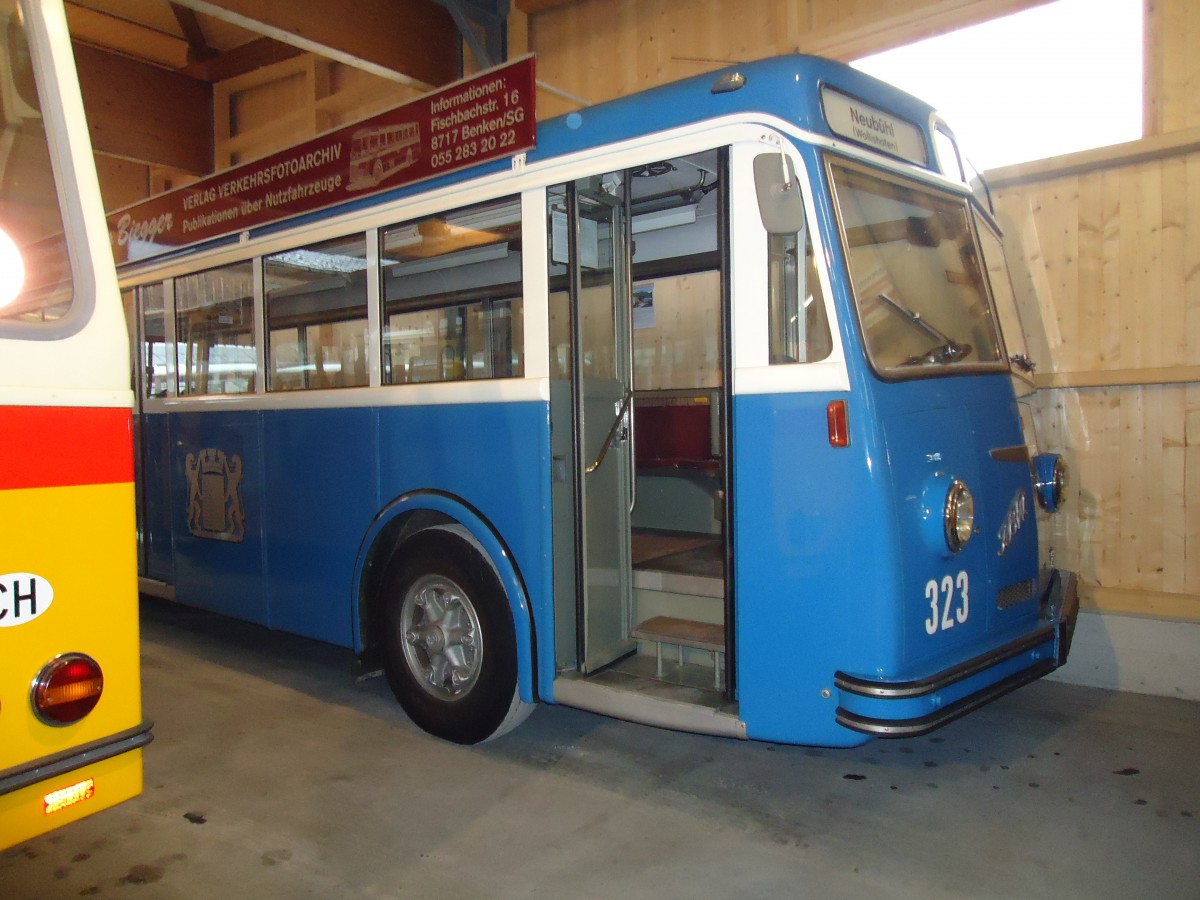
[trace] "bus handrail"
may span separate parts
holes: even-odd
[[[630,406],[633,394],[631,388],[626,388],[624,396],[611,428],[603,442],[597,458],[585,469],[586,474],[590,474],[600,467],[613,443],[621,425],[625,418]]]

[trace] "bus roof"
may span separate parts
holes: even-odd
[[[882,108],[925,131],[935,110],[929,105],[884,82],[841,63],[817,57],[795,54],[735,65],[609,101],[539,123],[537,150],[528,154],[532,162],[646,134],[692,124],[719,116],[758,113],[780,118],[801,129],[830,137],[837,137],[826,122],[821,97],[821,86],[828,86]],[[714,94],[712,87],[727,75],[740,74],[745,82],[740,88]]]

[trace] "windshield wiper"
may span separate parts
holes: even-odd
[[[908,358],[902,365],[931,364],[949,364],[966,357],[972,352],[973,348],[970,344],[961,344],[923,319],[920,314],[904,306],[885,293],[880,293],[878,297],[886,306],[897,313],[925,335],[934,339],[938,344],[923,354]]]

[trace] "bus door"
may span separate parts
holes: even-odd
[[[174,371],[170,366],[167,329],[172,323],[165,310],[165,284],[158,282],[124,292],[132,348],[135,398],[134,421],[136,506],[139,539],[138,573],[145,578],[166,586],[174,583],[174,557],[172,527],[171,452],[168,415],[162,409]],[[144,589],[161,591],[143,582]]]
[[[625,184],[620,172],[580,180],[550,192],[551,262],[557,337],[555,366],[570,379],[561,379],[552,401],[552,428],[556,435],[555,512],[559,542],[570,535],[563,526],[566,510],[573,511],[574,553],[559,553],[566,548],[556,546],[557,619],[574,618],[574,646],[560,646],[558,665],[590,673],[633,651],[637,645],[631,638],[632,568],[630,560],[630,516],[633,499],[632,422],[632,382]],[[560,644],[571,636],[569,627],[558,630]],[[566,569],[574,568],[574,590],[570,590]],[[566,607],[564,597],[574,597],[574,611]],[[569,448],[563,435],[572,436]]]
[[[728,547],[725,429],[727,417],[725,262],[723,244],[725,162],[719,150],[709,150],[580,180],[549,191],[552,479],[556,660],[559,671],[594,672],[617,661],[610,685],[650,681],[682,687],[722,696],[731,691]]]

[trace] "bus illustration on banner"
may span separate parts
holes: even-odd
[[[411,166],[420,157],[421,149],[420,125],[416,121],[399,124],[364,128],[354,132],[351,138],[351,150],[348,189],[352,191],[375,188],[395,173]]]

